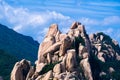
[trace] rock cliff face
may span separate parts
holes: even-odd
[[[30,62],[26,60],[22,60],[22,61],[16,63],[12,71],[11,76],[11,80],[98,80],[119,79],[120,73],[119,75],[120,67],[120,48],[117,42],[105,34],[101,32],[99,33],[88,35],[86,32],[84,25],[78,22],[74,22],[67,33],[66,34],[62,34],[58,28],[58,25],[56,24],[52,24],[49,29],[49,30],[44,39],[42,43],[40,44],[38,54],[38,60],[36,60],[35,65],[36,66],[31,66]]]

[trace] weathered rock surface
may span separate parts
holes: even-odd
[[[76,61],[76,53],[74,49],[70,50],[67,51],[66,64],[66,68],[68,72],[73,72],[75,69],[77,64]]]
[[[32,66],[31,66],[26,78],[26,80],[30,80],[30,79],[34,73],[35,71],[34,67]]]
[[[118,42],[112,39],[108,36],[106,34],[99,32],[101,33],[92,34],[88,36],[87,32],[86,34],[85,26],[78,22],[74,22],[70,28],[70,29],[67,34],[62,34],[58,28],[58,25],[56,24],[52,24],[49,29],[47,34],[46,34],[45,38],[41,44],[40,43],[38,54],[38,60],[36,60],[35,65],[37,66],[31,67],[28,61],[24,60],[21,61],[16,63],[11,74],[11,80],[111,80],[119,80],[120,73],[120,48]]]
[[[11,73],[11,80],[26,80],[27,75],[30,69],[30,62],[24,59],[22,60],[21,61],[16,63]]]
[[[41,64],[36,64],[36,71],[34,72],[40,72],[46,64],[44,63],[39,63]]]
[[[60,74],[61,72],[61,68],[62,68],[60,63],[58,64],[56,64],[53,69],[53,72],[57,74]]]
[[[39,47],[38,56],[38,63],[42,63],[41,62],[45,63],[45,60],[43,55],[46,54],[44,52],[55,43],[55,40],[54,36],[50,36],[46,37],[40,45]]]
[[[87,80],[93,80],[92,75],[92,73],[89,62],[88,63],[88,58],[84,58],[86,59],[81,60],[80,65],[82,68],[85,76]]]

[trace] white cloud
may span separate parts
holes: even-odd
[[[112,34],[113,30],[112,28],[108,28],[106,31],[106,33],[110,34],[111,32]]]
[[[99,21],[97,20],[85,17],[81,17],[83,18],[79,19],[80,22],[85,25],[98,25],[99,23]]]
[[[67,26],[71,20],[71,18],[55,11],[31,11],[26,8],[20,7],[13,7],[6,3],[7,2],[1,1],[0,2],[0,20],[1,22],[3,18],[6,23],[7,21],[8,26],[11,25],[11,29],[12,28],[16,31],[21,33],[24,34],[34,37],[34,39],[38,39],[36,40],[41,41],[42,37],[43,38],[47,31],[50,24],[52,24],[54,22],[61,26],[65,25]]]
[[[14,30],[19,31],[23,29],[26,29],[27,26],[28,30],[30,25],[32,28],[39,27],[42,25],[43,25],[50,22],[50,21],[55,20],[62,22],[62,21],[70,19],[70,18],[69,16],[65,16],[60,13],[58,13],[54,11],[37,12],[32,12],[27,9],[23,8],[14,8],[6,3],[2,1],[2,6],[0,3],[0,12],[4,13],[1,15],[6,16],[3,18],[7,18],[6,19],[9,23],[14,24],[15,28],[14,26]]]
[[[60,30],[64,33],[67,33],[69,31],[69,27],[65,27]]]
[[[59,26],[60,28],[61,26],[61,31],[65,33],[66,32],[68,31],[69,27],[74,20],[74,19],[70,18],[72,17],[66,16],[64,15],[55,11],[49,11],[39,12],[41,11],[35,12],[31,11],[26,8],[20,7],[19,8],[17,7],[15,8],[4,2],[5,1],[0,0],[0,19],[4,18],[7,22],[12,25],[14,30],[22,33],[29,33],[34,34],[31,36],[40,41],[41,41],[41,38],[43,38],[47,31],[50,24],[54,22],[58,24]],[[99,27],[113,24],[117,24],[119,23],[120,25],[120,17],[118,16],[107,16],[109,17],[105,17],[102,19],[101,20],[89,18],[87,17],[83,17],[78,20],[79,21],[87,27],[87,28],[90,27],[91,31],[92,30],[94,29],[91,29],[91,27]],[[105,32],[110,33],[114,31],[110,28]],[[70,9],[73,13],[75,11],[73,11]]]
[[[22,26],[20,25],[18,25],[14,27],[13,30],[17,31],[21,30]]]
[[[92,25],[96,26],[100,26],[98,25],[102,26],[100,27],[105,26],[115,24],[120,24],[120,17],[118,16],[107,16],[109,17],[104,17],[104,18],[100,20],[88,18],[87,17],[83,17],[78,20],[79,21],[83,24],[89,26],[94,26]]]
[[[43,30],[38,33],[38,35],[42,35],[41,34],[45,35],[49,29],[48,27],[45,27]]]
[[[68,16],[64,16],[63,14],[55,12],[56,11],[50,11],[40,12],[36,12],[32,11],[32,12],[25,8],[19,7],[21,8],[15,8],[11,6],[3,1],[2,1],[0,5],[0,16],[1,16],[0,18],[4,18],[5,19],[11,24],[15,27],[12,28],[16,31],[20,32],[24,30],[25,32],[25,29],[29,29],[30,27],[34,29],[36,28],[36,29],[38,28],[39,30],[41,25],[42,27],[41,29],[45,28],[43,26],[43,25],[48,24],[52,21],[53,21],[57,22],[56,21],[60,23],[64,23],[65,25],[65,21],[67,21],[71,18]],[[47,25],[46,27],[48,27]],[[3,16],[5,17],[2,17]]]
[[[49,15],[52,19],[52,17],[55,19],[57,19],[66,20],[71,18],[69,16],[65,16],[59,13],[57,13],[54,11],[50,12],[47,13],[49,13],[48,17]]]
[[[39,41],[41,41],[45,36],[45,35],[47,32],[49,28],[47,27],[46,27],[41,31],[40,31],[35,35],[37,35],[36,39]]]
[[[109,28],[103,31],[104,32],[108,34],[114,33],[112,32],[114,31],[113,28]]]
[[[104,6],[111,7],[112,5],[112,7],[116,6],[120,6],[120,3],[116,2],[104,2],[104,5],[103,2],[91,2],[88,4],[98,6]]]
[[[120,17],[118,16],[110,16],[106,17],[100,20],[88,18],[84,17],[78,20],[81,22],[83,23],[81,24],[85,24],[87,32],[90,33],[103,32],[109,35],[113,38],[117,40],[118,42],[120,39],[120,34],[119,36],[120,30],[119,29],[120,21]]]
[[[104,17],[103,24],[103,25],[107,25],[119,23],[120,25],[120,17],[118,16],[110,16],[105,18]]]
[[[114,34],[118,41],[119,39],[120,41],[120,29],[115,30],[115,33]]]

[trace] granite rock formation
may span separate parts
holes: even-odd
[[[11,74],[11,80],[106,80],[113,79],[117,80],[119,75],[120,67],[120,48],[118,43],[105,34],[101,32],[94,34],[88,35],[86,32],[84,25],[78,22],[74,22],[67,33],[66,34],[62,34],[58,28],[58,25],[56,24],[52,24],[49,29],[49,30],[44,39],[42,43],[40,44],[38,54],[38,60],[36,60],[35,65],[37,66],[31,66],[29,62],[25,60],[23,60],[19,62],[16,63]],[[25,72],[25,73],[23,72],[24,70]],[[19,74],[19,78],[18,76]]]

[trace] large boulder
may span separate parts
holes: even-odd
[[[64,56],[68,48],[69,49],[70,48],[72,43],[70,37],[66,35],[64,35],[61,41],[60,51],[59,52],[59,56]]]
[[[64,79],[65,80],[79,80],[78,76],[73,72],[72,73],[68,72],[67,73],[67,74]]]
[[[93,80],[92,75],[92,73],[89,62],[88,63],[88,58],[84,58],[86,59],[81,60],[80,65],[81,66],[86,79],[89,80]]]
[[[57,42],[61,40],[59,38],[61,33],[59,29],[58,30],[58,25],[56,24],[52,24],[49,28],[48,33],[47,31],[46,37],[50,36],[54,36],[56,41]]]
[[[67,52],[66,63],[66,67],[67,71],[71,72],[75,70],[76,64],[76,53],[74,49],[69,50]]]
[[[52,24],[49,28],[48,33],[47,31],[46,37],[49,36],[56,36],[56,35],[59,30],[58,29],[58,25],[56,24]]]
[[[38,72],[42,71],[42,70],[45,66],[47,64],[43,63],[40,63],[36,65],[36,71],[34,72]]]
[[[43,75],[39,75],[35,80],[53,80],[53,72],[52,71],[48,71],[47,73]]]
[[[86,31],[84,25],[78,25],[78,30],[79,28],[80,33],[85,33],[86,35]]]
[[[59,56],[57,55],[53,55],[52,58],[52,63],[58,62],[59,60]]]
[[[58,50],[59,44],[58,45],[53,45],[55,42],[59,42],[60,40],[59,38],[60,38],[60,34],[62,33],[58,30],[58,25],[57,24],[52,24],[50,27],[47,34],[46,34],[45,38],[42,43],[40,44],[40,46],[39,46],[39,51],[38,51],[38,63],[41,63],[42,62],[42,63],[46,63],[46,59],[44,58],[44,55],[46,55],[47,53],[51,51],[55,51],[53,50],[55,48],[56,51],[56,46]],[[53,45],[53,46],[52,45]],[[51,46],[52,46],[52,47]],[[52,49],[52,50],[51,50]]]
[[[30,69],[30,62],[24,59],[22,60],[21,61],[16,63],[11,73],[11,80],[26,80],[27,75]]]
[[[78,22],[73,22],[70,28],[70,29],[74,29],[78,27],[78,25],[82,24]]]
[[[53,79],[53,73],[54,72],[51,71],[47,72],[43,79],[44,80],[48,80]]]
[[[38,63],[42,63],[40,62],[45,63],[45,59],[44,56],[43,56],[45,51],[55,43],[55,39],[54,36],[49,36],[47,37],[46,37],[40,45],[39,47],[38,56]]]
[[[60,74],[61,72],[61,64],[59,63],[60,64],[56,64],[53,69],[53,72],[57,74]]]
[[[31,66],[26,78],[26,80],[30,80],[31,79],[33,74],[34,74],[35,70],[34,66]]]
[[[58,50],[59,50],[61,43],[62,42],[57,42],[48,48],[47,49],[47,50],[43,52],[43,56],[46,56],[48,54],[46,53],[51,53],[51,54],[57,51]]]

